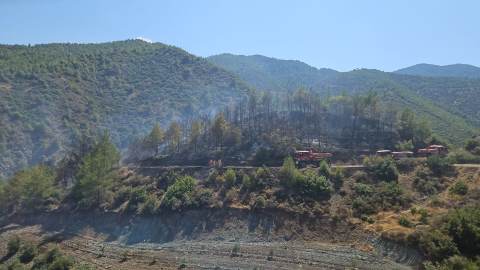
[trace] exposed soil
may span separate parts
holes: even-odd
[[[287,213],[271,212],[260,210],[246,210],[223,208],[213,209],[190,210],[183,212],[166,212],[151,218],[113,213],[78,213],[74,214],[53,212],[41,213],[12,217],[15,223],[0,231],[0,263],[6,263],[13,259],[6,255],[6,243],[12,235],[18,234],[25,240],[32,240],[39,244],[41,252],[56,242],[78,261],[91,263],[102,269],[148,269],[153,267],[163,269],[191,268],[195,269],[250,269],[256,264],[261,269],[344,269],[348,267],[355,267],[359,269],[409,269],[421,260],[421,256],[416,250],[385,240],[381,240],[358,224],[327,218],[315,219]],[[236,243],[240,244],[240,251],[232,254],[232,247]],[[273,258],[267,259],[270,248],[276,250]],[[127,248],[130,252],[125,261],[122,256]],[[152,257],[155,253],[159,257],[152,266]]]

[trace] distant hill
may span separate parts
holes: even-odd
[[[242,79],[202,58],[194,56],[179,48],[158,43],[148,43],[137,39],[99,44],[50,44],[31,46],[20,46],[0,45],[0,173],[7,177],[13,170],[38,163],[46,158],[58,156],[69,147],[69,145],[83,134],[95,134],[103,128],[108,128],[117,144],[123,148],[135,134],[148,131],[157,120],[165,127],[171,119],[177,119],[196,110],[220,107],[239,96],[243,96],[255,89]]]
[[[330,69],[318,69],[310,66],[300,61],[294,60],[281,60],[258,55],[247,56],[228,54],[221,54],[206,58],[211,62],[245,79],[250,84],[254,86],[261,91],[267,88],[274,91],[279,90],[284,91],[288,90],[292,91],[301,86],[311,86],[339,73],[340,72]]]
[[[300,86],[308,86],[312,91],[316,91],[324,98],[329,90],[331,95],[340,95],[344,89],[349,93],[359,92],[364,94],[369,88],[378,89],[383,101],[392,100],[397,102],[400,107],[410,106],[419,114],[427,114],[436,132],[453,142],[458,142],[476,133],[480,126],[480,79],[475,79],[452,77],[424,77],[384,72],[376,70],[359,69],[348,72],[339,72],[329,69],[317,69],[299,61],[283,60],[256,55],[252,56],[246,56],[227,54],[208,57],[207,59],[220,66],[243,78],[249,83],[262,90],[267,87],[271,90],[291,91]]]
[[[480,78],[480,68],[475,66],[463,64],[458,64],[441,66],[428,64],[418,64],[413,66],[397,70],[392,73],[400,74],[415,75],[435,77],[459,77],[476,78]]]

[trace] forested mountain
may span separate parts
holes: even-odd
[[[177,119],[198,109],[215,108],[227,104],[231,99],[248,94],[254,88],[237,76],[179,48],[158,43],[153,44],[138,40],[129,40],[100,44],[51,44],[31,46],[20,46],[0,45],[0,172],[7,176],[16,169],[35,164],[63,150],[83,134],[95,134],[103,128],[108,128],[115,142],[120,146],[125,146],[135,134],[149,130],[157,121],[166,126],[171,119]]]
[[[476,78],[480,78],[480,68],[475,66],[463,64],[457,64],[441,66],[437,65],[427,64],[418,64],[413,66],[397,70],[392,73],[400,74],[417,75],[423,76],[438,77],[459,77]]]
[[[383,101],[393,100],[401,107],[410,106],[420,115],[426,114],[431,122],[435,131],[452,142],[459,142],[478,132],[480,125],[480,79],[475,79],[452,77],[426,77],[389,73],[376,70],[359,69],[348,72],[338,72],[327,69],[317,69],[299,61],[289,61],[259,56],[237,56],[229,54],[215,55],[206,59],[242,77],[248,82],[260,89],[267,87],[274,90],[285,90],[293,93],[299,84],[308,86],[310,90],[318,93],[324,98],[328,95],[340,95],[344,89],[349,94],[357,92],[361,94],[366,93],[370,88],[377,89]]]
[[[292,60],[281,60],[258,55],[249,56],[226,54],[222,54],[208,57],[207,59],[217,65],[245,79],[250,84],[262,91],[267,88],[273,91],[279,90],[283,91],[288,90],[293,90],[301,86],[310,86],[323,81],[339,73],[340,72],[330,69],[318,69],[310,66],[300,61]]]

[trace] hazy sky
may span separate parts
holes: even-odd
[[[260,1],[211,1],[207,0],[187,1],[164,1],[40,0],[0,0],[0,44],[30,44],[67,42],[82,43],[95,43],[144,37],[153,41],[178,46],[196,55],[205,57],[216,54],[227,53],[247,55],[258,54],[281,59],[299,60],[318,68],[326,67],[344,71],[360,68],[372,68],[388,71],[392,71],[419,63],[426,63],[442,65],[462,63],[480,66],[480,1],[417,1]]]

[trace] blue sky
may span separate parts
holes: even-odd
[[[140,37],[180,47],[196,55],[205,57],[216,54],[227,53],[247,55],[258,54],[281,59],[299,60],[318,68],[326,67],[345,72],[357,68],[372,68],[388,71],[392,71],[419,63],[426,63],[442,65],[461,63],[480,66],[480,30],[479,1],[281,1],[158,1],[84,0],[80,1],[52,0],[0,0],[0,44],[30,44],[67,42],[84,43],[95,43],[129,39]]]

